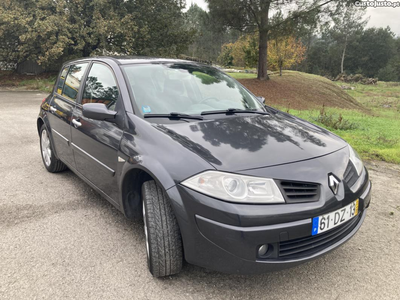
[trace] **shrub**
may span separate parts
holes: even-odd
[[[358,127],[358,124],[344,119],[342,115],[342,114],[337,115],[333,114],[329,114],[325,111],[325,107],[323,105],[320,111],[320,112],[320,113],[314,120],[330,128],[338,130],[350,130],[354,129]]]
[[[378,79],[382,81],[398,81],[398,76],[396,72],[396,69],[391,65],[387,65],[387,66],[379,70],[378,75]]]

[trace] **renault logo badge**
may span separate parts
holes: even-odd
[[[334,175],[330,174],[328,178],[329,182],[329,186],[332,191],[335,195],[337,195],[339,187],[339,181]]]

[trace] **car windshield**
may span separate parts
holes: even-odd
[[[247,110],[254,110],[265,111],[260,102],[235,80],[215,68],[207,66],[200,66],[192,64],[173,63],[171,64],[145,64],[127,65],[123,67],[132,90],[135,102],[141,114],[170,114],[171,112],[194,115],[204,112],[217,111],[232,109]]]

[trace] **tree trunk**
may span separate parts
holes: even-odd
[[[267,57],[268,35],[268,16],[270,4],[269,0],[262,3],[261,12],[261,18],[259,26],[259,46],[258,69],[258,74],[257,79],[262,80],[269,80],[269,77],[267,73]]]
[[[279,64],[280,72],[280,76],[282,76],[282,63]]]
[[[346,35],[344,47],[342,55],[341,64],[341,74],[345,73],[344,72],[344,63],[345,55],[347,44],[347,35]]]

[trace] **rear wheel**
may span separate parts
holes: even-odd
[[[182,245],[182,241],[178,224],[174,214],[169,200],[163,190],[157,185],[155,181],[147,181],[142,185],[143,205],[143,210],[144,228],[146,239],[146,247],[148,266],[151,273],[154,277],[160,277],[167,276],[179,273],[182,267],[183,254]]]
[[[61,161],[55,157],[52,144],[51,145],[51,140],[48,133],[46,126],[43,124],[40,130],[40,142],[41,154],[44,165],[49,172],[54,173],[60,172],[65,170],[66,169],[67,169],[66,165]]]

